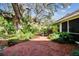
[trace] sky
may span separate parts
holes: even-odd
[[[53,18],[54,16],[55,20],[59,20],[60,19],[66,15],[73,12],[77,10],[79,10],[79,3],[72,3],[69,7],[62,10],[57,10],[59,11],[55,12]]]
[[[79,10],[79,3],[73,3],[69,6],[67,6],[69,7],[61,10],[59,8],[58,11],[54,13],[53,19],[58,20],[65,16],[66,15],[73,12],[77,10]],[[7,9],[6,4],[2,4],[4,5],[0,4],[0,9],[5,9],[3,8]]]

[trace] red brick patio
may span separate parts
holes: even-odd
[[[17,44],[18,45],[12,46],[10,47],[5,49],[3,52],[3,54],[7,56],[8,55],[9,56],[13,55],[14,56],[62,56],[69,55],[71,51],[75,49],[75,46],[74,45],[66,44],[62,44],[54,42],[52,42],[48,39],[45,37],[39,37],[41,36],[37,37],[34,39],[32,39],[29,41]],[[45,41],[45,39],[46,39],[46,40]]]

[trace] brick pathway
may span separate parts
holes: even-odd
[[[7,48],[3,51],[3,53],[6,57],[8,55],[11,56],[62,56],[69,55],[70,52],[75,49],[75,46],[74,45],[64,44],[60,44],[55,42],[51,42],[50,40],[45,37],[37,36],[39,37],[34,38],[36,39],[31,39],[30,41],[24,42],[11,47]]]
[[[51,40],[46,37],[42,36],[38,36],[32,39],[29,40],[31,41],[49,41]]]

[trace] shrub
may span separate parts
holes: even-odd
[[[27,41],[33,37],[35,35],[33,33],[29,32],[24,33],[20,30],[19,30],[15,33],[17,34],[9,35],[8,34],[8,38],[9,40],[13,39],[26,40]]]
[[[69,55],[74,56],[79,56],[79,50],[75,50]]]
[[[75,43],[75,42],[72,35],[71,34],[66,32],[61,32],[63,33],[60,33],[59,41],[63,43]]]
[[[5,29],[6,29],[8,34],[14,34],[15,32],[16,31],[12,22],[7,22],[7,24],[5,24]]]
[[[30,32],[25,33],[25,34],[21,31],[17,31],[17,33],[13,35],[9,35],[8,40],[8,46],[12,46],[18,43],[20,43],[20,41],[29,41],[29,38],[30,40],[33,36],[34,35]]]
[[[35,34],[31,32],[26,32],[28,33],[25,33],[23,38],[25,38],[25,40],[28,40],[34,37]]]
[[[6,20],[2,17],[0,17],[0,37],[6,39],[24,39],[28,40],[28,39],[32,38],[35,33],[37,29],[36,28],[32,28],[35,26],[32,27],[30,24],[26,24],[26,22],[23,26],[24,21],[22,24],[23,28],[18,30],[19,31],[16,30],[14,26],[12,21],[8,21]]]
[[[58,24],[51,24],[50,27],[53,33],[54,32],[58,32]]]
[[[4,37],[5,33],[5,31],[4,27],[0,27],[0,37]]]
[[[8,40],[8,46],[12,46],[18,43],[18,39],[10,39],[12,40]]]
[[[57,33],[52,33],[54,34],[50,34],[48,37],[49,39],[54,40],[58,39],[59,38],[59,34]]]
[[[49,36],[50,39],[61,43],[75,43],[75,42],[72,35],[69,35],[71,34],[66,32],[63,32],[59,33],[54,33],[50,35]]]
[[[48,35],[48,29],[46,28],[42,28],[40,32],[40,34],[44,36]]]
[[[40,31],[40,33],[39,31],[40,35],[44,36],[48,36],[51,32],[52,34],[52,29],[47,26],[43,26]]]

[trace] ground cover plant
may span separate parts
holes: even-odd
[[[62,43],[73,43],[74,45],[75,41],[73,37],[70,33],[64,32],[60,32],[62,33],[58,32],[56,33],[51,34],[47,37],[49,38],[53,41],[56,41]]]

